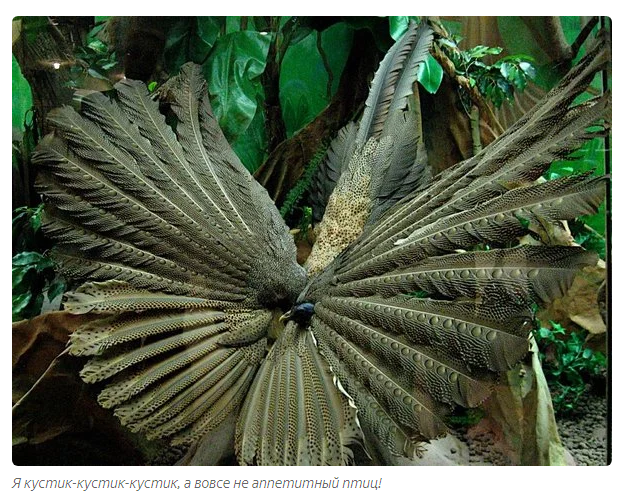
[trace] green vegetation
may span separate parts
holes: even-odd
[[[42,243],[40,230],[41,226],[41,213],[43,205],[33,208],[23,207],[15,210],[15,216],[13,220],[13,241],[21,251],[12,257],[12,320],[16,321],[32,317],[40,313],[45,297],[51,302],[66,289],[65,281],[55,272],[55,263],[48,257],[39,251],[25,250],[29,248],[35,248]]]
[[[440,39],[439,43],[455,66],[457,75],[465,77],[472,88],[476,87],[482,95],[488,98],[496,108],[500,108],[505,101],[513,101],[515,92],[524,90],[528,82],[535,80],[536,72],[532,58],[524,55],[513,55],[502,58],[490,65],[485,62],[484,58],[500,55],[503,49],[499,47],[489,47],[480,45],[467,50],[458,49],[458,43],[463,39],[455,34],[452,39],[444,38]],[[462,98],[467,102],[466,94],[462,93]]]
[[[540,326],[534,332],[540,351],[540,359],[551,393],[555,410],[559,414],[572,412],[575,408],[579,399],[586,390],[588,384],[593,377],[604,375],[606,364],[606,357],[600,352],[596,352],[586,346],[586,333],[582,331],[568,333],[559,323],[551,322],[551,329]]]
[[[300,179],[288,193],[279,211],[281,215],[284,219],[288,220],[299,201],[308,190],[311,184],[318,167],[323,160],[327,152],[327,146],[323,145],[312,158],[309,163]]]

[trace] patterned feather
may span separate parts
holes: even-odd
[[[305,266],[310,276],[318,274],[343,250],[360,235],[365,225],[373,223],[391,206],[417,188],[422,180],[427,159],[421,138],[421,118],[418,108],[418,95],[415,88],[418,66],[428,57],[433,31],[425,24],[418,27],[413,26],[390,48],[375,74],[362,118],[357,126],[351,124],[344,128],[332,143],[320,168],[320,174],[328,180],[317,183],[318,195],[316,204],[318,220],[322,219],[315,244]],[[327,206],[321,218],[322,201],[327,199]],[[333,189],[333,178],[338,182]]]
[[[566,157],[586,140],[608,128],[610,95],[576,105],[572,103],[609,59],[608,45],[602,39],[546,98],[480,154],[453,167],[426,184],[423,180],[424,155],[414,85],[417,66],[427,55],[433,32],[425,25],[411,27],[386,55],[375,76],[361,122],[348,125],[333,142],[321,169],[328,174],[320,189],[329,199],[307,272],[297,265],[293,240],[269,197],[243,167],[223,136],[211,112],[207,89],[198,67],[188,64],[156,94],[177,120],[172,130],[142,82],[124,81],[117,84],[113,98],[94,93],[82,99],[82,114],[66,107],[50,114],[56,133],[41,140],[33,159],[40,169],[37,184],[46,201],[43,230],[58,243],[53,254],[68,276],[83,283],[66,297],[65,308],[73,314],[97,313],[101,316],[71,334],[69,353],[89,358],[80,375],[88,383],[106,384],[97,399],[129,428],[150,438],[170,438],[173,445],[194,443],[236,413],[235,445],[238,462],[245,465],[340,465],[352,463],[356,444],[360,451],[366,432],[378,438],[393,455],[420,456],[424,442],[449,431],[444,418],[455,406],[476,407],[489,396],[500,373],[512,368],[528,352],[533,306],[563,295],[578,269],[595,262],[596,257],[577,247],[518,246],[517,238],[529,233],[541,234],[551,223],[595,212],[604,198],[605,179],[583,174],[534,184],[554,160]],[[273,322],[286,310],[289,320],[277,339]],[[601,125],[599,132],[585,131],[590,125]]]
[[[250,464],[268,465],[273,464],[298,465],[344,465],[352,462],[353,454],[348,446],[361,440],[362,436],[358,426],[354,408],[346,394],[337,388],[328,365],[319,353],[313,335],[291,321],[271,350],[258,375],[238,420],[236,436],[238,458],[243,465]]]
[[[82,115],[67,106],[50,114],[56,133],[42,140],[32,160],[42,168],[37,183],[47,202],[43,228],[57,243],[53,256],[71,278],[88,281],[67,297],[66,308],[76,314],[98,312],[104,317],[86,325],[71,335],[70,354],[91,357],[80,375],[87,382],[113,381],[98,396],[101,404],[114,410],[124,424],[153,438],[171,436],[175,443],[192,443],[239,407],[265,354],[266,337],[273,312],[268,307],[286,307],[294,302],[304,285],[305,273],[296,263],[294,242],[273,204],[230,149],[210,111],[207,89],[198,69],[188,64],[164,92],[179,120],[174,134],[143,83],[124,81],[117,85],[113,100],[97,93],[82,98]]]

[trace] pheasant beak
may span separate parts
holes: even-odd
[[[283,314],[280,318],[281,323],[282,322],[285,322],[291,318],[293,312],[293,308],[287,312]]]

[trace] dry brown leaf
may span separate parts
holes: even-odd
[[[588,331],[593,342],[599,344],[598,337],[605,343],[606,326],[601,315],[598,298],[599,289],[606,280],[606,264],[600,260],[596,266],[587,267],[577,274],[571,286],[564,296],[554,300],[549,307],[538,315],[541,321],[545,323],[552,321],[559,323],[568,331],[576,330],[578,326]]]
[[[515,465],[570,465],[568,455],[561,442],[557,429],[550,393],[539,360],[537,346],[532,337],[530,358],[502,376],[502,383],[484,405],[486,417],[469,431],[470,435],[475,436],[479,434],[490,433],[494,435],[494,448],[500,451]]]

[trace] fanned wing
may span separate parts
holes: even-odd
[[[356,412],[348,397],[336,384],[328,364],[319,353],[319,348],[311,332],[290,321],[272,348],[253,384],[238,419],[236,437],[238,459],[242,465],[346,465],[352,463],[353,455],[349,445],[361,442],[362,436],[357,421]]]
[[[117,85],[114,99],[94,92],[81,100],[81,115],[68,106],[50,113],[56,133],[43,139],[32,159],[42,171],[36,182],[46,201],[43,229],[56,241],[54,256],[69,277],[87,282],[67,297],[66,308],[73,313],[99,312],[103,317],[80,328],[71,337],[70,354],[91,357],[80,374],[87,383],[110,382],[98,398],[103,407],[114,408],[122,423],[150,438],[173,436],[173,443],[191,443],[213,428],[241,405],[266,351],[266,338],[274,307],[289,307],[304,285],[304,271],[296,264],[294,243],[274,204],[233,154],[211,113],[206,86],[197,66],[185,64],[180,75],[168,83],[161,93],[177,120],[173,130],[142,82],[124,80]]]
[[[553,160],[563,158],[607,127],[611,96],[607,95],[573,106],[574,99],[609,60],[608,45],[601,42],[538,106],[480,154],[444,172],[428,186],[420,186],[365,228],[362,234],[321,273],[313,278],[299,300],[315,304],[310,326],[320,350],[357,409],[362,428],[378,437],[392,453],[410,456],[419,453],[421,441],[441,435],[446,429],[442,416],[453,406],[475,407],[488,396],[498,373],[509,369],[528,352],[533,306],[557,298],[568,288],[579,268],[596,263],[597,256],[577,247],[517,246],[518,238],[529,233],[540,235],[554,222],[596,212],[604,198],[607,179],[578,175],[535,184]]]
[[[512,367],[527,352],[532,304],[550,300],[565,291],[577,269],[596,258],[576,248],[513,247],[518,236],[545,229],[551,222],[594,212],[604,197],[604,180],[581,175],[532,186],[554,159],[562,158],[595,133],[585,129],[608,113],[609,95],[575,107],[571,103],[608,59],[607,50],[598,46],[545,99],[481,154],[444,172],[428,186],[421,185],[410,167],[421,158],[419,117],[408,107],[417,65],[425,57],[432,33],[425,27],[411,28],[393,47],[378,70],[362,121],[346,129],[328,157],[330,170],[342,172],[328,206],[333,207],[332,225],[319,236],[330,247],[304,290],[305,273],[295,262],[295,246],[273,204],[235,157],[212,116],[203,79],[195,66],[189,65],[159,93],[176,120],[172,130],[140,81],[117,84],[115,100],[95,93],[84,98],[82,115],[66,107],[51,114],[57,133],[44,139],[33,157],[41,170],[37,183],[47,202],[44,230],[59,243],[54,253],[72,278],[91,280],[68,297],[67,308],[73,313],[99,312],[103,317],[80,328],[71,338],[70,353],[91,357],[80,374],[87,383],[110,381],[98,399],[129,427],[152,438],[171,437],[173,443],[192,443],[240,408],[236,434],[238,460],[244,464],[346,464],[352,460],[351,445],[362,440],[361,425],[384,442],[392,454],[419,454],[421,441],[445,433],[444,414],[455,405],[474,407],[487,397],[497,373]],[[266,356],[267,337],[274,307],[288,308],[301,293],[300,301],[313,303],[314,315],[305,327],[291,320]],[[489,243],[499,248],[482,252],[476,245]]]

